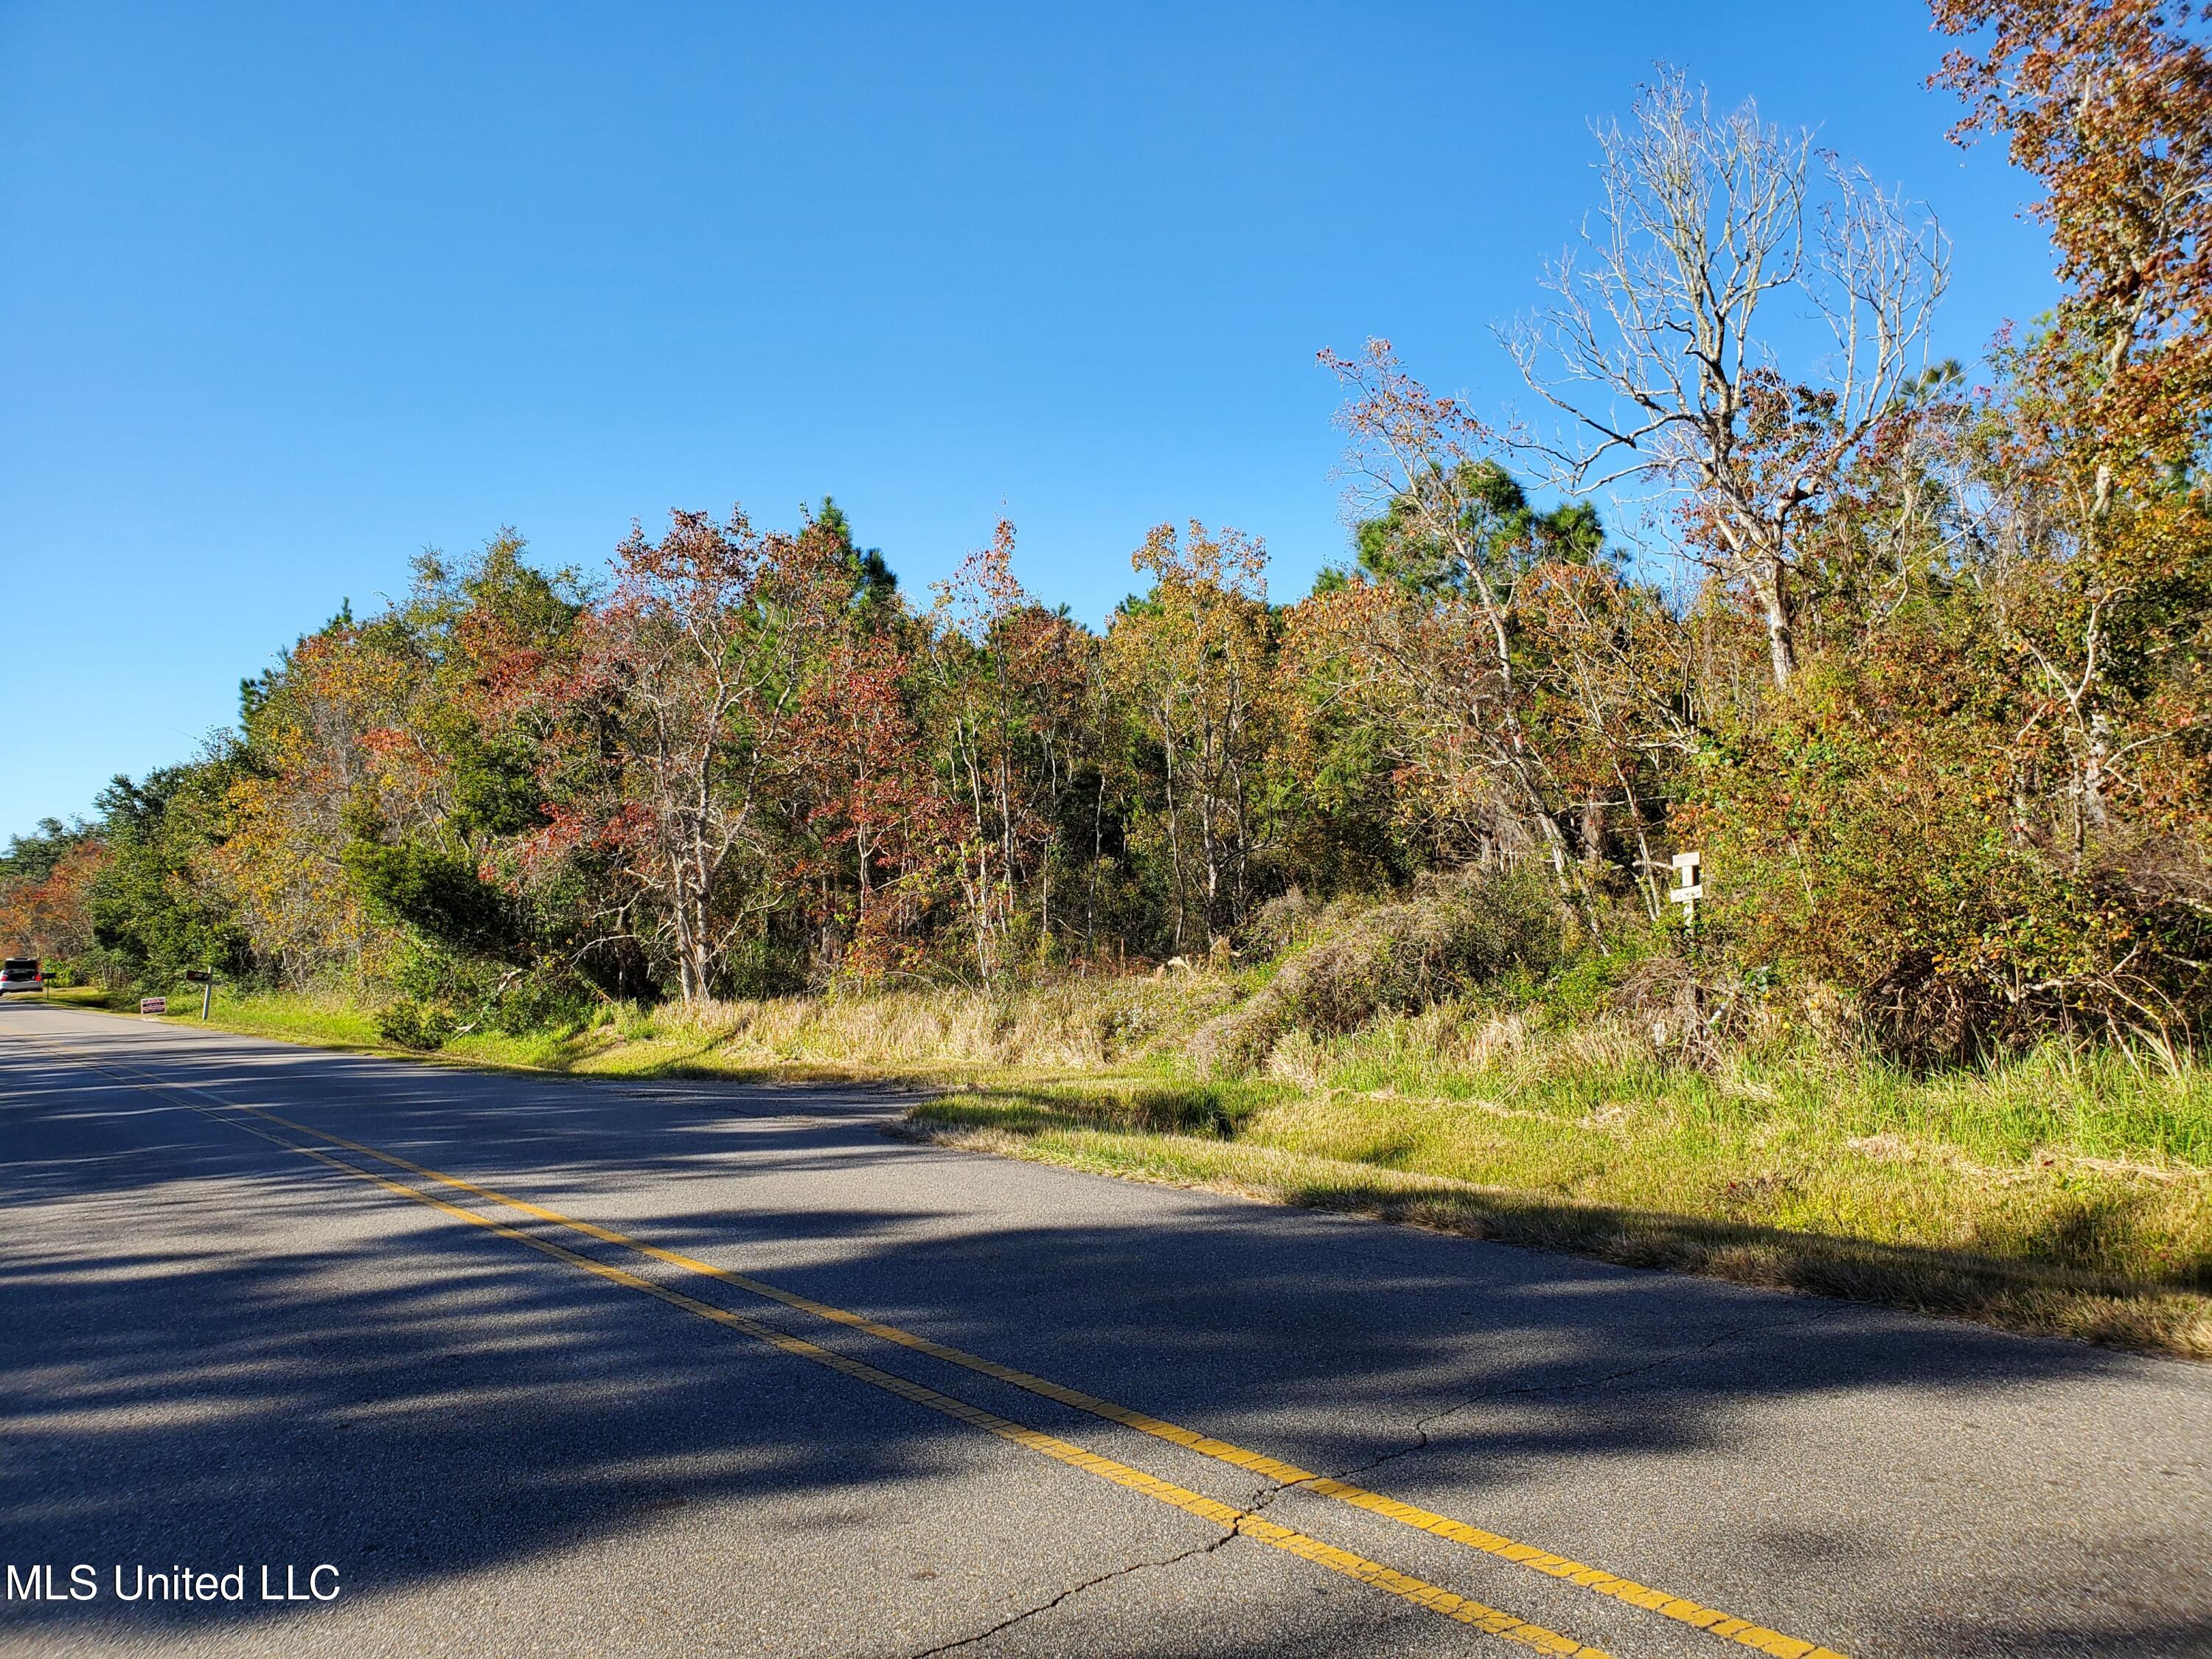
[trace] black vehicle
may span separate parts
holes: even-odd
[[[0,964],[0,995],[45,991],[46,988],[40,958],[9,958]]]

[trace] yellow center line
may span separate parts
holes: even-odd
[[[1567,1659],[1613,1659],[1601,1650],[1184,1487],[929,1387],[775,1329],[748,1316],[724,1309],[374,1172],[178,1097],[179,1091],[203,1092],[148,1078],[70,1051],[71,1057],[182,1107],[461,1221],[489,1231],[594,1276],[646,1294],[694,1316],[933,1411],[1109,1482],[1205,1519],[1234,1535],[1247,1536],[1499,1638]],[[272,1112],[224,1102],[232,1110],[249,1112],[337,1145],[352,1144],[290,1123]]]
[[[229,1110],[246,1112],[475,1196],[929,1356],[1288,1486],[1297,1486],[1564,1582],[1567,1582],[1781,1659],[1845,1659],[1835,1650],[1524,1542],[1316,1472],[839,1308],[807,1298],[769,1283],[562,1213],[356,1141],[293,1121],[264,1108],[241,1104],[204,1090],[154,1078],[153,1081],[203,1096]],[[74,1057],[98,1066],[108,1064],[70,1050]]]

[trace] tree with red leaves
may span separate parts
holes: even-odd
[[[745,921],[780,901],[768,857],[776,825],[776,787],[802,700],[804,668],[848,580],[832,538],[815,524],[795,534],[757,532],[740,509],[720,525],[702,513],[677,511],[665,536],[651,539],[636,526],[617,550],[617,582],[607,601],[586,619],[582,658],[545,696],[565,714],[546,769],[557,812],[535,840],[539,858],[586,848],[607,857],[636,890],[687,1002],[711,997],[720,965]]]

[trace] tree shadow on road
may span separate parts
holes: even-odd
[[[149,1041],[131,1063],[349,1137],[1323,1472],[1449,1493],[1455,1514],[1592,1558],[1645,1522],[1606,1513],[1608,1492],[1729,1519],[1741,1536],[1736,1566],[1675,1588],[1722,1602],[1790,1576],[1844,1580],[1899,1570],[1910,1547],[1902,1531],[1845,1525],[1837,1505],[1884,1483],[1823,1462],[1851,1444],[1819,1433],[1825,1414],[1908,1408],[2008,1421],[2039,1389],[2067,1399],[2105,1377],[2195,1375],[2163,1363],[1561,1255],[903,1146],[878,1135],[886,1103],[862,1090],[665,1092],[446,1073],[301,1052]],[[98,1563],[341,1562],[358,1595],[385,1595],[639,1535],[686,1506],[744,1504],[759,1510],[757,1573],[817,1533],[884,1552],[886,1494],[921,1492],[974,1455],[975,1431],[79,1067],[0,1046],[8,1255],[0,1263],[0,1373],[9,1403],[0,1507],[7,1559]],[[694,1295],[1182,1480],[1207,1476],[1183,1455],[1016,1389],[662,1266],[653,1273]],[[1775,1453],[1746,1437],[1766,1413],[1798,1435],[1801,1477],[1841,1496],[1777,1513],[1748,1487],[1741,1504],[1697,1497],[1698,1481],[1756,1477]],[[294,1615],[251,1601],[237,1607],[132,1607],[128,1620],[256,1623]],[[1947,1652],[2094,1650],[2054,1617],[2045,1647],[1998,1648],[1962,1625]],[[1563,1466],[1596,1498],[1577,1513],[1540,1496]],[[2203,1626],[2177,1612],[2144,1650],[2181,1651]],[[9,1607],[17,1628],[58,1629],[81,1609]],[[618,1245],[562,1237],[592,1260],[641,1269]],[[1214,1466],[1223,1492],[1260,1489]],[[1041,1464],[1038,1482],[1088,1478]]]

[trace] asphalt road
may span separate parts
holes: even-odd
[[[898,1103],[859,1089],[611,1084],[477,1075],[12,1002],[0,1005],[0,1650],[10,1653],[1024,1655],[1419,1655],[1594,1649],[1616,1656],[2212,1654],[2212,1369],[908,1145],[882,1134]],[[215,1600],[123,1600],[141,1571],[200,1574]],[[34,1567],[51,1564],[56,1596],[88,1565],[93,1599],[27,1599]]]

